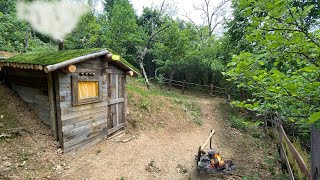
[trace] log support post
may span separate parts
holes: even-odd
[[[311,179],[314,180],[320,180],[320,148],[319,143],[320,145],[320,130],[315,127],[317,126],[313,125],[312,124],[311,131]]]
[[[210,96],[213,96],[213,84],[210,84]]]
[[[184,79],[182,87],[182,94],[184,94],[186,82]]]

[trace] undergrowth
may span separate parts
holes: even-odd
[[[148,112],[151,112],[152,100],[153,96],[161,96],[168,97],[175,104],[182,106],[183,110],[186,112],[189,117],[191,117],[194,123],[200,126],[203,124],[202,116],[200,108],[194,103],[190,100],[189,100],[187,96],[181,94],[181,93],[174,91],[169,91],[166,89],[161,88],[160,85],[155,84],[151,86],[151,89],[147,90],[145,87],[144,89],[145,83],[144,79],[140,78],[135,78],[137,79],[129,79],[129,83],[127,83],[127,87],[128,91],[131,91],[136,93],[142,96],[142,98],[138,104],[140,109],[142,109]],[[129,101],[133,101],[133,97],[129,94],[128,95],[128,99]]]
[[[8,95],[8,89],[2,85],[0,85],[0,134],[5,133],[6,130],[9,129],[18,127],[19,125],[17,118],[17,115],[15,111],[15,106],[10,99],[10,98]],[[0,143],[2,142],[3,138],[0,138]]]
[[[288,143],[284,143],[283,142],[284,146],[288,159],[289,163],[292,169],[293,173],[295,177],[295,179],[300,180],[305,180],[307,179],[305,174],[301,171],[299,166],[289,148],[287,144]],[[299,153],[306,164],[308,168],[309,170],[310,168],[310,159],[309,155],[307,151],[301,147],[301,144],[299,140],[299,139],[294,138],[292,143],[295,148]]]
[[[257,130],[259,127],[263,122],[261,121],[253,121],[248,119],[244,117],[242,117],[234,113],[230,115],[229,115],[228,119],[230,124],[230,126],[243,132],[247,132],[251,134],[252,136],[257,138],[261,138],[261,132],[258,130]]]

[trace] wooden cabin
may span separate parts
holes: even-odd
[[[138,74],[131,65],[119,57],[103,49],[88,49],[86,50],[76,50],[49,52],[44,52],[20,54],[4,60],[0,61],[1,75],[5,82],[15,90],[18,94],[39,116],[42,121],[50,127],[54,136],[66,153],[83,147],[94,145],[114,133],[126,127],[126,110],[127,106],[126,85],[126,75],[135,76]]]

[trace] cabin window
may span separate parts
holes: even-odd
[[[94,77],[96,76],[79,76],[76,75],[72,76],[72,103],[74,106],[79,105],[87,104],[91,103],[100,102],[102,101],[102,85],[103,87],[102,80],[102,76]]]

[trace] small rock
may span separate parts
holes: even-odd
[[[60,148],[56,150],[56,154],[63,154],[63,150]]]
[[[0,158],[4,161],[8,160],[8,157],[7,156],[3,156],[5,157]]]
[[[64,170],[67,170],[71,168],[70,166],[66,166],[65,165]]]
[[[18,167],[23,167],[26,163],[26,161],[24,161],[20,164],[18,164]]]
[[[61,165],[57,165],[55,168],[56,171],[62,170],[62,166]]]
[[[61,147],[59,142],[55,141],[54,142],[54,146],[58,148],[60,148]]]
[[[53,178],[50,176],[45,177],[48,179],[49,179]]]
[[[6,163],[5,161],[3,165],[7,167],[10,167],[12,164],[8,161],[6,161]]]
[[[0,118],[3,119],[4,115],[1,115]],[[3,125],[2,122],[1,124]]]
[[[163,124],[162,120],[161,122],[158,123]]]

